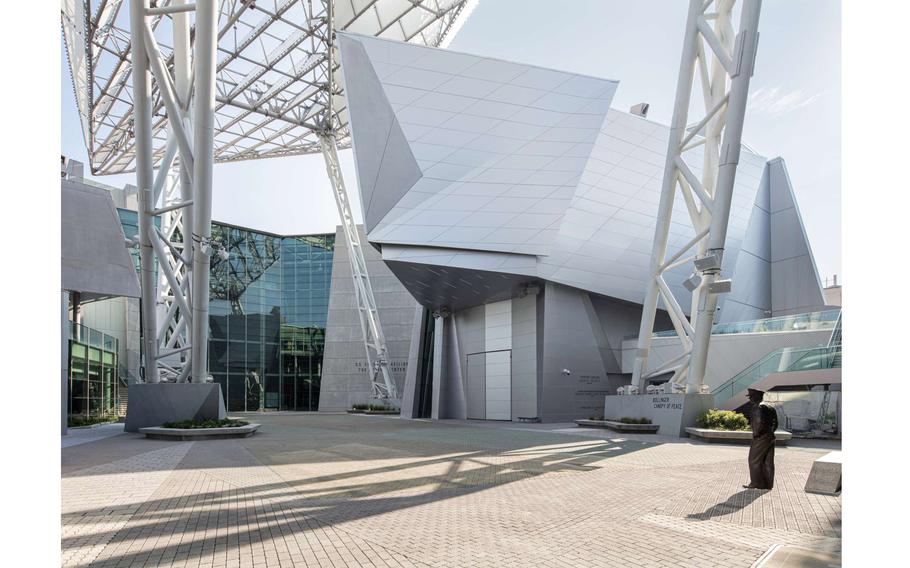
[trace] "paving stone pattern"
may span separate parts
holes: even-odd
[[[392,417],[274,413],[255,416],[263,428],[249,439],[159,443],[131,433],[63,449],[62,565],[107,567],[160,566],[221,568],[378,566],[541,567],[598,566],[749,567],[772,545],[789,545],[833,553],[840,553],[841,497],[806,494],[803,489],[812,461],[825,451],[786,447],[776,450],[777,485],[770,493],[743,489],[748,448],[604,433],[575,435],[539,425],[406,421]]]

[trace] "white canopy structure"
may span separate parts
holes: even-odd
[[[218,15],[215,110],[214,157],[216,163],[321,152],[316,133],[327,111],[329,51],[328,9],[333,9],[334,29],[425,45],[446,47],[476,2],[465,0],[319,0],[222,0]],[[135,160],[129,3],[122,0],[63,0],[63,29],[76,98],[93,175],[103,175],[135,171]],[[148,20],[167,68],[173,68],[173,10],[180,2],[159,0]],[[156,165],[164,155],[167,131],[167,116],[158,88],[151,89]],[[333,108],[339,148],[349,147],[346,105],[337,80],[333,80]],[[190,37],[195,34],[195,24],[190,24]],[[332,68],[338,73],[337,58]]]
[[[348,242],[368,360],[374,372],[374,396],[397,398],[388,368],[385,344],[335,148],[349,146],[348,119],[335,45],[335,29],[424,45],[446,46],[475,5],[477,0],[132,0],[63,0],[62,27],[91,173],[99,175],[136,171],[139,196],[143,342],[145,381],[158,382],[160,370],[178,380],[204,381],[207,375],[208,278],[210,254],[227,254],[222,245],[211,240],[212,163],[323,152]],[[151,222],[155,216],[163,217],[160,230]],[[161,271],[157,282],[154,270],[156,259]]]

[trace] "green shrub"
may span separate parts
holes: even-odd
[[[166,423],[161,426],[165,428],[186,429],[217,428],[232,427],[238,427],[250,424],[245,421],[226,418],[224,419],[211,419],[197,420],[193,419]]]
[[[625,424],[652,424],[651,420],[647,418],[638,418],[622,417],[619,421]]]
[[[370,409],[371,405],[367,404],[353,404],[352,406],[352,410],[366,410]]]
[[[67,423],[67,427],[78,427],[89,426],[97,424],[116,422],[118,421],[118,416],[90,416],[88,417],[75,415],[73,416],[68,416]]]
[[[589,416],[588,419],[589,420],[603,421],[605,417],[601,416]]]
[[[737,431],[748,430],[750,429],[749,423],[746,417],[742,414],[734,411],[713,409],[704,412],[699,415],[696,420],[697,425],[702,428],[717,430]]]

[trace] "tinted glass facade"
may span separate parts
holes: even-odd
[[[335,235],[281,237],[213,223],[212,238],[231,252],[228,261],[213,254],[211,272],[209,370],[222,388],[229,411],[280,410],[317,410]]]
[[[226,261],[217,254],[211,256],[210,281],[210,315],[209,372],[221,386],[228,411],[287,410],[317,410],[335,238],[334,234],[302,236],[279,236],[213,222],[211,240],[231,254]],[[128,239],[138,233],[138,219],[136,211],[117,209],[125,235]],[[138,270],[138,249],[131,250]],[[173,240],[181,240],[178,233]]]

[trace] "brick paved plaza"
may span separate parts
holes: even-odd
[[[803,492],[812,461],[827,450],[799,447],[777,449],[777,487],[768,493],[740,488],[748,479],[745,446],[710,445],[659,437],[631,436],[552,425],[408,421],[390,417],[277,413],[248,416],[264,426],[248,439],[186,442],[151,441],[134,434],[116,435],[62,449],[62,545],[64,566],[149,566],[214,567],[468,566],[513,567],[542,566],[637,566],[749,567],[773,545],[790,545],[839,554],[841,543],[841,499]]]

